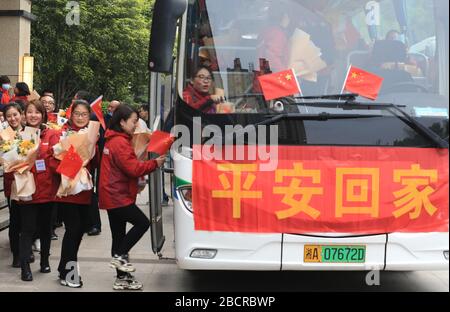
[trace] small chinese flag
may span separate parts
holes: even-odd
[[[57,169],[57,172],[72,179],[74,179],[82,167],[83,163],[83,161],[72,145],[71,145],[68,151],[60,163],[60,164]]]
[[[65,113],[65,117],[68,119],[70,119],[71,114],[72,110],[72,104],[66,109]]]
[[[106,126],[104,117],[102,109],[102,100],[103,96],[101,96],[95,100],[91,105],[91,108],[93,112],[94,112],[102,126],[104,130],[106,130]]]
[[[350,92],[354,93],[372,100],[374,100],[377,98],[383,82],[383,78],[376,75],[353,66],[350,66],[346,79],[344,86],[344,89]]]
[[[160,155],[165,155],[168,151],[175,140],[175,137],[171,136],[169,133],[161,131],[154,131],[151,136],[149,145],[147,149],[148,152],[152,152],[157,154]]]
[[[301,93],[301,91],[293,69],[289,69],[284,71],[266,75],[259,76],[258,79],[260,83],[264,96],[267,101],[274,99]]]

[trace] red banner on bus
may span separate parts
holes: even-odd
[[[447,232],[449,228],[449,186],[448,149],[371,147],[278,146],[277,162],[272,171],[261,171],[267,162],[260,159],[235,161],[213,160],[200,160],[202,146],[194,146],[194,158],[192,186],[195,230],[211,231],[278,233],[346,233],[369,234],[396,232]],[[258,155],[255,146],[241,147],[246,155]]]

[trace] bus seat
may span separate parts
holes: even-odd
[[[353,51],[348,54],[347,59],[347,68],[351,65],[353,65],[357,67],[364,68],[368,63],[370,59],[370,54],[368,51],[358,50],[357,51]]]
[[[375,42],[372,52],[372,56],[371,61],[373,65],[378,66],[384,63],[388,63],[392,62],[397,63],[407,63],[407,50],[405,44],[400,41],[394,40],[379,40]]]

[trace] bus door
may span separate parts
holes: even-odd
[[[152,250],[159,255],[165,241],[165,237],[163,231],[162,206],[161,204],[162,196],[162,171],[158,168],[149,175],[149,203],[151,226],[151,232]],[[152,131],[161,129],[161,102],[162,94],[161,75],[152,72],[150,80],[150,106],[149,115],[150,127]]]
[[[173,68],[173,60],[172,53],[174,46],[175,36],[178,20],[184,12],[187,6],[187,0],[168,0],[166,1],[156,1],[153,11],[153,19],[151,31],[151,39],[149,51],[149,60],[148,64],[151,72],[150,81],[150,90],[149,97],[150,109],[149,116],[150,126],[152,130],[161,130],[164,111],[162,108],[163,99],[170,101],[172,96],[165,96],[172,88],[172,81],[171,77]],[[150,175],[149,182],[149,191],[151,227],[152,250],[161,257],[161,250],[165,241],[163,230],[162,205],[162,169],[157,169]],[[170,79],[166,79],[165,85],[162,79],[162,73],[169,74]],[[164,84],[164,92],[162,87]]]

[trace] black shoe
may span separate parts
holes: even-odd
[[[99,228],[95,227],[91,228],[87,233],[88,236],[95,236],[100,234],[101,232],[101,230]]]
[[[49,264],[48,257],[41,259],[40,268],[40,272],[43,273],[50,273],[51,271],[50,265]]]
[[[22,281],[32,281],[33,279],[32,273],[28,262],[24,262],[26,263],[21,263],[21,277]]]
[[[20,258],[17,256],[13,256],[13,260],[12,265],[13,268],[20,268],[21,266],[20,262]]]
[[[35,261],[35,257],[32,251],[29,258],[29,263],[34,263]]]
[[[58,237],[56,233],[54,231],[51,235],[51,240],[58,240]]]

